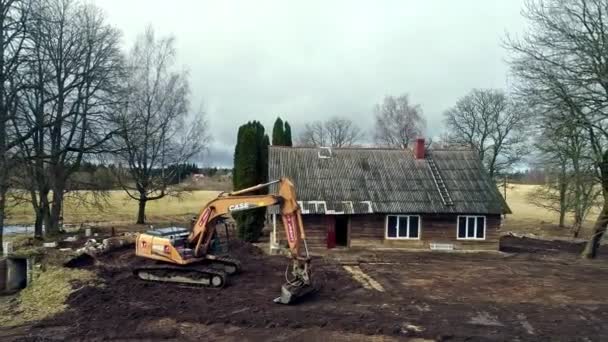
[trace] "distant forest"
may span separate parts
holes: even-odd
[[[109,164],[98,164],[87,162],[83,162],[77,169],[73,176],[69,180],[67,186],[67,190],[119,190],[121,187],[116,175],[123,168],[121,165]],[[179,184],[190,179],[193,174],[201,174],[207,177],[218,177],[231,175],[233,169],[229,168],[207,167],[199,167],[194,163],[185,163],[181,164],[172,164],[163,169],[159,169],[153,170],[153,173],[164,174],[169,179],[168,184],[173,185]]]

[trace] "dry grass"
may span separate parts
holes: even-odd
[[[16,297],[16,307],[12,308],[8,305],[0,305],[0,314],[4,319],[0,320],[0,326],[9,327],[43,319],[51,316],[63,311],[67,306],[65,302],[69,295],[75,291],[74,285],[81,286],[93,283],[95,276],[93,272],[80,269],[72,269],[55,266],[48,266],[45,271],[41,271],[36,276],[32,284],[20,292]]]
[[[514,213],[505,220],[505,230],[510,231],[533,233],[539,235],[567,236],[571,235],[568,229],[557,229],[558,214],[554,212],[531,205],[527,199],[527,194],[532,193],[538,189],[538,185],[531,185],[509,184],[507,192],[507,202]],[[100,209],[94,207],[80,205],[78,201],[73,198],[67,198],[64,210],[64,222],[70,224],[109,222],[126,223],[133,223],[136,217],[137,209],[137,202],[127,197],[123,191],[110,191],[108,197],[107,205]],[[218,191],[197,190],[185,193],[179,198],[168,197],[157,201],[149,201],[146,212],[148,222],[171,222],[180,221],[189,216],[198,213],[202,206],[218,195]],[[10,209],[8,222],[14,224],[33,224],[33,213],[29,205],[24,204]],[[597,213],[593,211],[589,216],[585,225],[586,229],[591,226]],[[571,222],[570,216],[567,222]]]
[[[562,236],[567,237],[571,235],[569,229],[559,228],[557,226],[559,216],[557,212],[552,211],[535,206],[529,203],[527,199],[528,194],[533,194],[541,186],[535,185],[509,184],[507,188],[507,202],[513,213],[507,216],[505,223],[505,230],[513,231],[523,233],[531,233],[539,235],[552,236]],[[597,207],[588,216],[584,224],[583,229],[582,236],[586,236],[598,213]],[[567,225],[572,223],[572,216],[567,216],[566,221]],[[500,188],[502,194],[503,189]]]
[[[85,222],[135,222],[138,202],[129,198],[123,191],[110,191],[105,205],[101,209],[93,206],[82,205],[79,200],[71,197],[67,198],[64,207],[64,223],[77,224]],[[219,191],[193,191],[184,193],[180,198],[170,197],[148,202],[146,210],[147,218],[150,222],[161,221],[170,221],[180,219],[188,215],[198,213],[202,206],[218,195]],[[21,204],[9,209],[8,224],[32,224],[34,220],[33,212],[31,206],[27,204]],[[87,193],[86,197],[93,197]]]

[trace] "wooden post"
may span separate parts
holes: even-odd
[[[270,245],[269,247],[270,251],[268,251],[272,254],[274,246],[275,248],[277,244],[276,235],[276,214],[272,214],[272,220],[273,230],[272,235],[270,241]]]
[[[505,203],[506,203],[507,199],[507,176],[505,175],[503,179],[503,195]],[[503,218],[506,219],[506,214],[503,213]],[[501,220],[501,224],[502,226],[502,222]]]

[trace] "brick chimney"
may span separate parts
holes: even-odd
[[[424,159],[425,157],[425,139],[423,138],[417,138],[414,145],[414,151],[415,159]]]

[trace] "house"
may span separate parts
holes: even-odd
[[[204,181],[207,177],[204,174],[200,173],[195,173],[191,175],[191,178],[193,182],[200,182]]]
[[[307,236],[308,245],[313,248],[324,248],[360,246],[390,246],[423,249],[497,250],[502,214],[512,213],[492,180],[488,175],[475,152],[470,150],[454,149],[425,149],[424,139],[417,139],[413,149],[285,147],[271,146],[269,150],[269,180],[287,176],[295,183]],[[283,229],[275,215],[274,220],[276,229]]]

